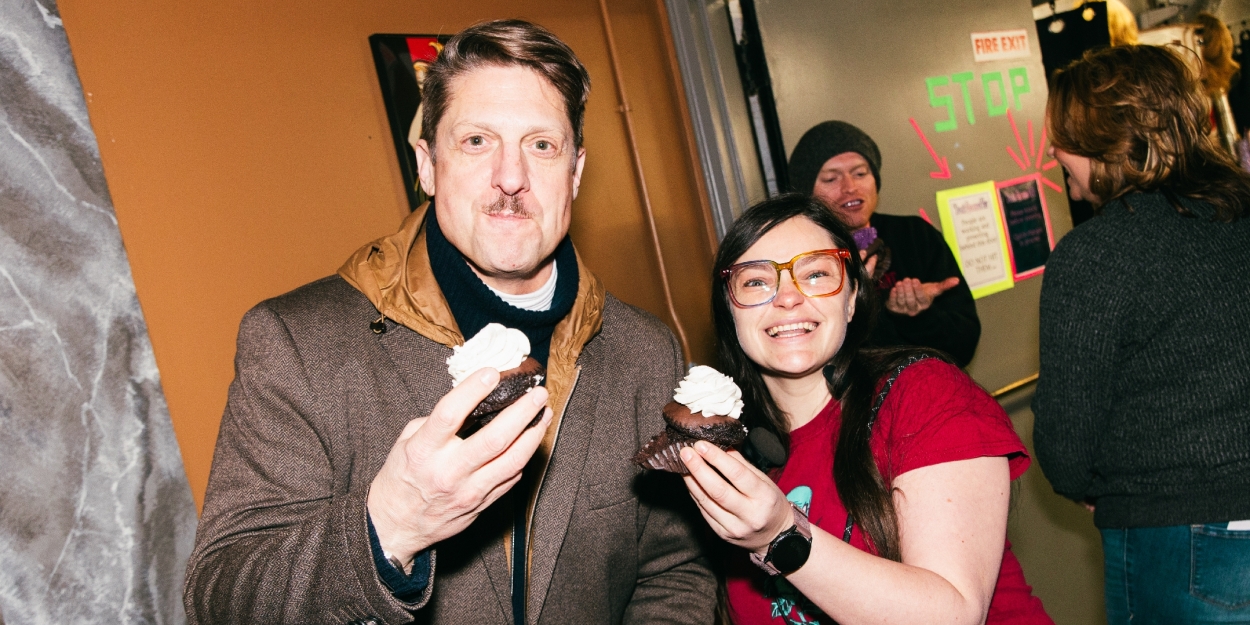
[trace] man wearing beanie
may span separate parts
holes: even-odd
[[[941,234],[919,217],[876,214],[879,199],[881,156],[876,143],[860,129],[843,121],[826,121],[808,130],[797,144],[788,162],[792,191],[811,194],[824,203],[853,231],[856,243],[869,257],[882,308],[870,343],[877,346],[912,345],[938,349],[949,354],[958,365],[967,366],[975,352],[981,329],[972,294]]]

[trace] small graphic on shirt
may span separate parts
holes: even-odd
[[[822,621],[826,623],[834,623],[828,617],[782,577],[769,577],[764,594],[771,602],[771,619],[782,619],[786,625],[821,625]],[[809,514],[812,498],[812,488],[803,485],[793,488],[787,496],[787,500],[805,514]]]
[[[812,489],[807,486],[800,485],[791,490],[786,497],[789,502],[798,508],[806,515],[810,515],[810,506],[812,499]]]

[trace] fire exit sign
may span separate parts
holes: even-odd
[[[1026,58],[1030,56],[1029,40],[1028,31],[1024,29],[975,33],[971,33],[971,38],[975,61],[979,62],[1020,58]]]

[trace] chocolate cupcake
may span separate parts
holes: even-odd
[[[742,410],[741,392],[732,379],[705,365],[692,368],[676,390],[673,400],[662,409],[667,428],[642,447],[633,460],[642,467],[684,474],[689,473],[680,457],[680,448],[692,446],[701,439],[726,450],[741,444],[745,439],[747,431],[738,419]]]
[[[447,361],[449,373],[453,376],[453,388],[470,374],[485,367],[491,367],[500,371],[500,379],[494,390],[473,409],[457,434],[462,438],[466,438],[491,421],[501,411],[540,384],[545,377],[545,369],[538,361],[528,356],[530,347],[527,337],[519,330],[507,328],[501,324],[491,323],[463,345],[455,347],[452,355]],[[527,427],[532,427],[540,421],[542,416],[541,411]]]

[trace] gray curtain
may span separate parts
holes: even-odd
[[[159,377],[64,28],[53,0],[6,0],[0,3],[0,624],[184,623],[180,587],[195,531],[195,509],[163,395]]]

